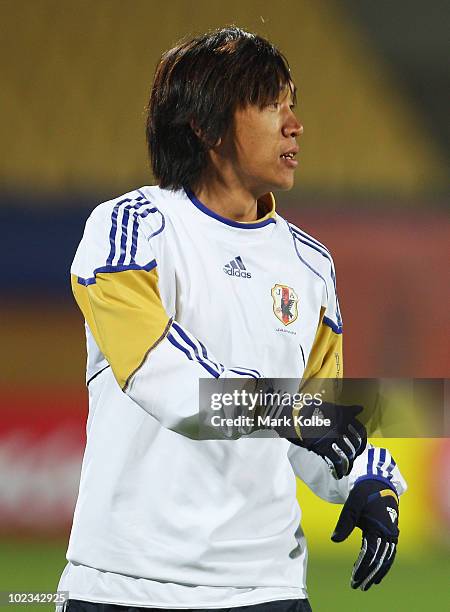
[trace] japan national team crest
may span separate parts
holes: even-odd
[[[298,297],[293,288],[281,284],[277,284],[272,288],[271,293],[273,300],[273,311],[276,317],[286,326],[294,322],[298,317]]]

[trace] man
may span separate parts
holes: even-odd
[[[323,437],[289,440],[247,436],[231,440],[199,440],[199,378],[258,380],[264,376],[296,379],[342,377],[342,330],[332,258],[324,246],[276,214],[272,191],[292,188],[301,126],[294,113],[295,91],[285,59],[268,41],[231,26],[178,45],[163,56],[156,71],[148,109],[147,134],[153,170],[159,186],[140,188],[97,207],[90,217],[72,267],[72,288],[86,321],[88,355],[87,378],[90,402],[85,453],[66,566],[58,588],[71,592],[67,611],[114,611],[122,608],[203,609],[309,611],[305,580],[307,553],[296,496],[296,474],[324,499],[345,505],[333,538],[342,541],[356,524],[363,529],[363,546],[352,576],[353,586],[365,589],[381,579],[393,562],[397,537],[398,496],[406,486],[387,449],[365,448],[364,433],[350,412]]]

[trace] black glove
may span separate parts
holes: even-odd
[[[335,542],[341,542],[347,538],[356,526],[362,530],[362,545],[360,553],[354,565],[351,578],[351,587],[355,589],[359,588],[364,591],[368,590],[373,584],[379,584],[391,567],[395,558],[399,532],[398,525],[399,505],[397,493],[382,481],[371,479],[361,481],[355,485],[343,507],[334,532],[330,539]]]
[[[300,422],[295,428],[301,437],[289,438],[292,443],[303,447],[322,457],[329,465],[335,478],[340,479],[350,473],[354,461],[365,449],[367,442],[367,433],[365,427],[356,417],[364,409],[360,406],[341,406],[329,403],[323,403],[319,406],[302,406],[298,415]],[[328,419],[330,425],[314,425],[319,422]],[[312,420],[312,425],[308,424]]]

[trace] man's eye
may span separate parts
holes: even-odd
[[[275,101],[276,102],[272,102],[268,104],[269,107],[274,109],[278,109],[279,107],[279,102]]]

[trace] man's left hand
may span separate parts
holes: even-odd
[[[354,566],[351,578],[351,586],[355,589],[359,588],[364,591],[368,590],[373,584],[379,584],[391,567],[395,557],[399,532],[398,525],[399,503],[397,493],[383,482],[375,479],[369,479],[356,483],[343,507],[331,539],[335,542],[341,542],[347,538],[356,526],[362,530],[362,547]]]

